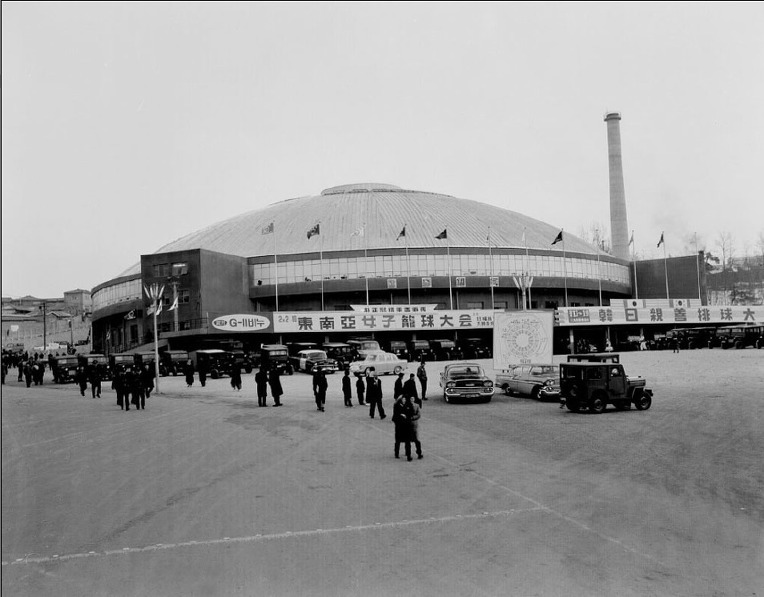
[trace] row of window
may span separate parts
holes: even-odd
[[[412,276],[417,277],[444,276],[507,276],[527,272],[533,276],[599,279],[628,284],[630,279],[628,266],[602,261],[587,259],[550,256],[496,255],[491,258],[487,255],[452,255],[449,262],[448,255],[422,255],[400,256],[396,255],[323,259],[257,264],[250,266],[251,280],[256,284],[275,284],[274,270],[278,270],[278,283],[289,283],[325,279],[345,279]]]
[[[97,310],[113,304],[141,299],[143,290],[141,280],[137,279],[105,287],[92,294],[93,310]],[[190,291],[187,289],[178,289],[178,300],[179,304],[190,303]],[[168,307],[173,303],[173,294],[172,289],[165,288],[163,296],[163,304]]]
[[[165,278],[171,276],[180,276],[188,274],[188,264],[184,262],[182,263],[174,263],[154,264],[152,269],[153,277],[160,277]]]

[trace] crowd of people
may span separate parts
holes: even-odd
[[[395,426],[394,456],[399,459],[401,443],[405,445],[405,454],[408,461],[412,461],[411,444],[414,444],[418,458],[423,458],[421,443],[419,439],[418,428],[423,400],[427,400],[427,374],[424,360],[418,367],[416,374],[411,373],[406,381],[402,372],[397,375],[393,388],[393,410],[392,421]],[[145,365],[118,366],[112,377],[111,388],[115,391],[117,404],[122,411],[129,411],[131,405],[137,410],[145,409],[147,401],[155,387],[155,368]],[[383,397],[382,383],[374,367],[370,367],[364,376],[359,375],[353,383],[349,369],[345,369],[341,379],[340,387],[345,407],[353,407],[353,386],[354,384],[358,406],[369,406],[369,418],[383,420],[387,417],[382,403]],[[283,390],[278,368],[261,367],[254,376],[255,385],[259,407],[267,407],[269,389],[274,408],[282,405]],[[92,399],[101,398],[104,376],[102,368],[94,359],[92,363],[78,365],[74,375],[74,380],[81,396],[85,396],[89,385]],[[42,384],[46,365],[43,355],[20,355],[13,363],[18,369],[18,382],[25,380],[27,386]],[[312,376],[312,389],[317,410],[324,413],[329,385],[325,371],[315,370]],[[193,387],[197,374],[202,387],[206,386],[206,372],[202,366],[197,371],[190,358],[183,367],[187,387]],[[238,392],[242,390],[241,368],[234,367],[230,374],[230,386]],[[11,359],[2,360],[2,382],[4,383]]]

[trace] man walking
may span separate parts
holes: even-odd
[[[366,385],[367,387],[367,399],[370,406],[370,417],[374,419],[375,408],[378,410],[381,420],[386,418],[382,404],[382,391],[381,382],[377,376],[376,371],[374,367],[370,367]]]
[[[394,384],[394,395],[393,397],[395,401],[403,392],[404,375],[401,371],[398,375],[396,380]]]
[[[268,375],[264,366],[261,366],[255,376],[255,381],[259,407],[263,407],[267,406],[267,397]]]
[[[406,454],[408,462],[412,460],[411,451],[411,441],[415,444],[418,460],[423,458],[421,443],[418,436],[418,426],[421,413],[419,405],[412,401],[412,396],[404,396],[404,402],[402,410],[405,422],[408,428],[404,437]]]
[[[100,372],[98,369],[98,365],[97,360],[94,359],[90,365],[87,370],[87,378],[91,385],[92,398],[101,397],[101,377]]]
[[[359,405],[365,405],[364,397],[365,391],[365,385],[363,377],[359,375],[356,382],[356,388],[358,400]]]
[[[274,399],[274,407],[281,406],[280,398],[283,393],[283,390],[281,385],[279,372],[277,368],[273,368],[269,373],[269,381],[272,395]]]
[[[422,359],[420,364],[417,370],[417,378],[419,379],[421,386],[421,400],[427,400],[426,394],[427,388],[427,376],[424,359]]]
[[[342,389],[345,407],[352,407],[352,387],[349,369],[345,369],[343,378],[342,379]]]
[[[417,404],[421,407],[421,401],[418,395],[416,382],[415,378],[415,374],[411,373],[408,380],[403,384],[402,394],[405,396],[411,396]]]
[[[410,438],[407,442],[407,436],[409,428],[408,422],[406,420],[406,415],[403,411],[405,399],[401,396],[394,402],[392,419],[395,429],[394,455],[397,460],[400,456],[400,443],[405,442],[408,447],[407,454],[410,453]]]
[[[324,371],[316,370],[313,375],[313,390],[318,411],[325,411],[325,406],[326,394],[328,386],[327,380]]]

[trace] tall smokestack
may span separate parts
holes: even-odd
[[[616,112],[606,114],[604,119],[607,124],[608,156],[609,162],[610,208],[611,230],[611,245],[613,255],[621,259],[629,260],[629,248],[628,227],[622,161],[620,126],[621,114]]]

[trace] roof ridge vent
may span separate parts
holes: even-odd
[[[333,187],[326,189],[321,192],[322,196],[339,194],[354,193],[385,192],[400,192],[404,189],[394,185],[382,183],[358,183]]]

